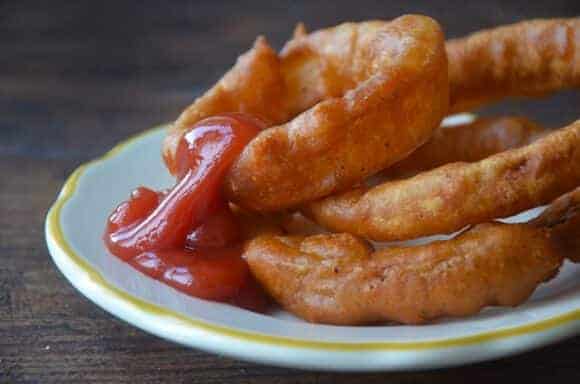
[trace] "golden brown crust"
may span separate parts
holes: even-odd
[[[552,244],[545,230],[525,225],[496,224],[481,224],[452,240],[409,248],[391,248],[375,252],[366,244],[350,234],[321,235],[306,237],[267,236],[254,239],[249,243],[244,254],[254,275],[271,296],[286,309],[309,321],[334,324],[352,325],[382,321],[394,321],[412,324],[421,323],[443,316],[465,316],[477,313],[484,307],[490,305],[514,306],[526,300],[539,284],[555,275],[563,260]]]
[[[531,121],[523,117],[509,117],[479,118],[473,122],[450,127],[442,127],[438,129],[427,143],[419,148],[408,157],[384,171],[384,175],[393,178],[406,177],[453,162],[475,162],[497,153],[522,146],[530,143],[548,131]]]
[[[450,40],[446,45],[449,61],[450,99],[450,114],[473,109],[482,105],[509,97],[520,97],[539,96],[562,89],[580,87],[580,18],[567,19],[531,20],[487,30],[483,30],[463,38]]]
[[[310,204],[304,211],[318,223],[334,231],[347,232],[371,239],[380,241],[401,240],[442,233],[449,233],[459,230],[467,225],[480,223],[499,217],[505,217],[547,202],[580,185],[580,119],[567,127],[550,134],[525,147],[500,153],[476,163],[453,163],[405,180],[387,182],[368,190],[362,188],[329,197]]]
[[[552,233],[552,235],[555,239],[562,253],[570,260],[577,263],[580,263],[580,213],[576,207],[575,214],[556,228]]]
[[[541,216],[534,220],[533,224],[539,227],[550,228],[552,236],[562,253],[570,260],[576,262],[580,262],[580,187],[573,191],[559,198],[555,201],[545,210]]]
[[[376,22],[352,23],[317,32],[289,42],[281,54],[289,99],[300,101],[289,109],[292,114],[316,103],[313,107],[286,124],[271,128],[258,135],[246,148],[232,168],[225,182],[226,197],[248,208],[259,211],[270,211],[293,207],[348,187],[400,159],[426,141],[445,113],[447,94],[446,73],[440,69],[446,62],[443,47],[443,36],[437,24],[432,19],[416,16],[400,17],[389,23]]]
[[[431,141],[388,171],[391,177],[412,174],[453,161],[477,162],[450,164],[407,180],[389,182],[371,189],[361,188],[310,203],[304,211],[327,227],[351,233],[320,234],[317,227],[300,215],[260,216],[235,208],[247,241],[244,255],[257,279],[275,299],[287,309],[307,320],[335,324],[358,324],[389,320],[415,324],[446,316],[467,316],[489,305],[514,306],[526,300],[540,283],[556,275],[565,257],[580,262],[580,188],[554,202],[541,217],[527,224],[480,223],[542,204],[580,184],[580,121],[523,148],[481,158],[530,142],[542,129],[524,119],[480,120],[472,125],[439,131]],[[418,16],[406,16],[390,22],[348,23],[308,35],[303,25],[298,25],[291,40],[278,56],[261,38],[218,83],[179,117],[166,141],[164,151],[170,169],[175,146],[183,131],[204,117],[222,112],[247,112],[272,125],[249,144],[231,170],[224,184],[226,197],[253,211],[271,211],[294,207],[347,188],[399,160],[424,143],[447,110],[448,84],[442,32],[433,20]],[[453,111],[463,110],[510,96],[533,96],[568,87],[579,87],[578,19],[527,22],[486,31],[448,43]],[[401,240],[456,230],[476,224],[451,240],[412,247],[394,247],[377,251],[357,234],[376,240]],[[283,230],[301,235],[282,235]]]
[[[399,160],[427,140],[448,109],[448,84],[443,34],[438,24],[429,17],[410,15],[387,22],[348,23],[302,36],[301,32],[287,44],[278,57],[260,40],[218,84],[186,110],[175,124],[165,144],[165,154],[170,166],[177,141],[181,133],[202,117],[221,112],[249,112],[274,124],[289,120],[292,116],[299,115],[287,123],[269,128],[257,136],[246,148],[232,168],[224,183],[226,197],[244,207],[259,211],[271,211],[296,206],[347,188]]]
[[[244,255],[254,275],[268,292],[286,309],[309,321],[334,324],[353,325],[387,320],[415,324],[446,316],[465,316],[477,313],[486,305],[515,306],[527,299],[539,284],[555,276],[565,256],[578,262],[580,229],[580,188],[554,201],[541,216],[529,223],[513,224],[490,223],[478,225],[450,240],[412,247],[394,247],[376,251],[366,242],[350,234],[330,234],[307,236],[263,236],[253,239],[247,244]]]

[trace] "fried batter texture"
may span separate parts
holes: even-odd
[[[188,107],[175,123],[164,144],[164,159],[173,172],[176,146],[184,131],[202,118],[225,112],[247,112],[264,121],[268,127],[249,143],[226,177],[223,195],[233,204],[247,240],[243,255],[257,280],[282,307],[311,322],[350,325],[387,321],[416,324],[443,317],[472,315],[487,306],[515,306],[526,300],[541,283],[554,277],[565,259],[580,261],[580,120],[551,133],[523,118],[480,119],[469,125],[436,130],[445,114],[467,110],[508,97],[536,96],[567,88],[580,88],[580,19],[536,20],[479,32],[446,44],[439,25],[428,17],[409,15],[387,22],[375,21],[345,24],[307,34],[302,25],[278,55],[262,37],[214,87]],[[409,247],[396,246],[376,251],[367,239],[381,241],[407,240],[455,231],[463,231],[450,240]],[[545,204],[567,192],[538,218],[528,223],[504,224],[492,220]],[[390,179],[413,176],[404,180],[392,180],[374,187],[360,186],[382,170]],[[321,233],[317,224],[340,233]]]
[[[418,324],[444,316],[465,316],[477,313],[486,305],[515,306],[527,299],[539,284],[555,276],[565,256],[578,255],[580,248],[562,250],[560,242],[565,232],[568,240],[580,237],[580,226],[569,226],[557,236],[552,236],[561,226],[579,216],[580,188],[571,195],[561,200],[541,218],[529,224],[507,224],[495,223],[479,224],[451,240],[412,247],[395,247],[374,252],[368,243],[350,234],[332,234],[308,236],[261,236],[248,243],[244,255],[254,275],[271,296],[286,309],[309,321],[332,324],[353,325],[384,321]]]
[[[540,96],[559,90],[569,88],[580,88],[580,17],[568,19],[531,20],[487,30],[483,30],[466,37],[450,40],[446,45],[449,62],[450,98],[450,113],[471,110],[477,107],[509,97],[527,97]]]
[[[479,118],[473,122],[449,127],[442,127],[437,130],[429,141],[403,160],[385,170],[384,175],[394,178],[406,177],[453,162],[475,162],[497,153],[522,146],[530,143],[549,131],[523,117],[509,117]]]
[[[216,85],[184,111],[174,125],[165,143],[164,155],[170,170],[174,170],[173,158],[177,143],[184,130],[203,117],[222,112],[246,112],[275,125],[259,134],[245,149],[226,177],[224,188],[226,197],[240,206],[257,211],[272,211],[296,206],[347,188],[403,158],[427,140],[448,110],[448,75],[443,33],[435,21],[425,16],[407,15],[388,22],[374,21],[359,23],[348,23],[306,35],[298,33],[277,56],[261,38]]]
[[[575,262],[580,262],[580,187],[574,191],[563,196],[552,203],[541,216],[534,220],[533,224],[539,227],[551,228],[551,234],[562,253],[569,259]]]
[[[387,182],[372,188],[361,188],[328,197],[308,205],[304,212],[322,226],[338,232],[347,232],[377,241],[405,240],[430,235],[455,232],[468,225],[481,223],[500,217],[505,217],[548,202],[580,185],[580,119],[570,125],[554,132],[526,146],[502,152],[475,163],[452,163],[407,179]]]

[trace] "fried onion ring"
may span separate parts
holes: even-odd
[[[240,206],[258,211],[273,211],[296,206],[347,188],[403,158],[427,140],[448,110],[448,75],[443,33],[434,19],[409,14],[389,22],[376,21],[344,24],[307,35],[300,33],[286,45],[278,57],[261,38],[216,85],[186,109],[176,122],[165,143],[164,154],[169,169],[174,170],[173,160],[175,147],[184,130],[203,117],[222,112],[248,112],[273,124],[279,124],[301,113],[289,122],[265,130],[249,144],[231,169],[224,183],[226,197]]]
[[[540,96],[562,89],[580,87],[580,18],[566,19],[532,20],[477,32],[466,37],[448,41],[446,46],[449,62],[450,100],[450,113],[470,110],[488,103],[498,101],[507,97],[527,97]]]
[[[497,153],[522,146],[530,143],[548,131],[524,117],[502,117],[490,118],[482,117],[470,123],[447,127],[440,127],[429,141],[406,158],[384,171],[384,175],[394,178],[413,176],[420,172],[435,168],[449,163],[461,161],[466,162],[475,162]]]
[[[254,275],[271,296],[286,309],[309,321],[323,323],[350,325],[369,323],[388,320],[411,324],[421,323],[444,316],[465,316],[477,313],[486,305],[515,306],[527,299],[539,284],[555,276],[564,258],[557,243],[562,239],[562,231],[557,238],[550,235],[559,227],[579,215],[580,188],[559,202],[540,219],[528,224],[509,224],[495,223],[479,224],[451,240],[412,247],[396,247],[373,252],[369,244],[350,234],[333,234],[309,236],[263,236],[248,242],[244,255]],[[567,226],[568,239],[580,237],[580,226]],[[579,247],[573,251],[578,255]]]
[[[362,187],[340,194],[331,196],[308,205],[304,212],[322,226],[340,232],[347,232],[377,241],[405,240],[435,234],[455,232],[468,225],[485,222],[500,217],[505,217],[548,202],[580,185],[580,120],[577,121],[526,146],[497,154],[475,163],[452,163],[404,180],[390,181],[370,189]]]

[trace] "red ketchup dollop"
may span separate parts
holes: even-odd
[[[242,258],[242,238],[238,224],[227,203],[221,195],[221,185],[227,171],[249,141],[264,127],[263,123],[249,116],[238,114],[227,114],[207,118],[199,122],[183,135],[176,152],[177,184],[168,191],[159,192],[143,187],[135,189],[128,200],[120,204],[109,217],[104,236],[105,244],[111,253],[143,273],[189,295],[209,300],[226,302],[256,311],[267,310],[268,299],[253,278],[246,263]]]

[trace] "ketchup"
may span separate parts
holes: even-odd
[[[242,238],[238,224],[227,203],[221,195],[221,185],[227,171],[249,141],[264,127],[263,123],[249,116],[238,114],[226,114],[208,118],[199,122],[182,136],[176,154],[177,184],[167,192],[159,192],[143,187],[135,189],[128,200],[120,204],[109,217],[104,236],[105,243],[110,252],[143,273],[189,295],[210,300],[226,302],[257,311],[265,311],[268,301],[262,290],[253,279],[246,263],[241,257],[242,249]]]

